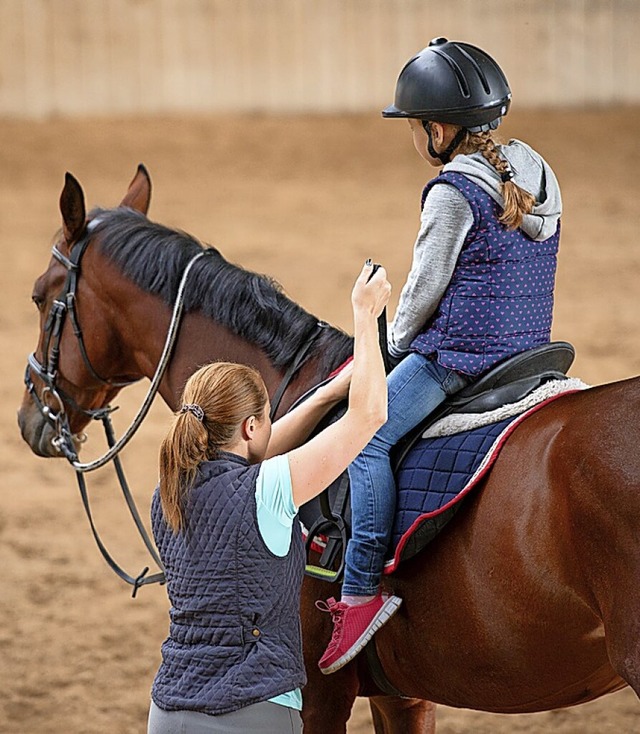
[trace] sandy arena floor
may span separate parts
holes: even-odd
[[[33,280],[46,267],[52,235],[60,224],[57,203],[67,169],[83,183],[89,204],[117,205],[140,160],[148,166],[155,185],[151,217],[181,228],[219,247],[229,259],[277,278],[291,296],[319,316],[350,330],[349,294],[352,280],[366,256],[384,263],[395,286],[392,310],[408,268],[417,224],[421,185],[433,172],[415,155],[405,123],[384,121],[376,114],[355,117],[163,119],[33,123],[0,121],[0,245],[2,249],[0,382],[2,488],[0,518],[0,563],[3,573],[0,601],[0,731],[9,734],[122,734],[144,732],[150,687],[167,627],[167,603],[164,588],[144,588],[135,601],[100,559],[83,516],[73,474],[65,462],[36,459],[21,440],[15,420],[26,356],[35,346],[38,320],[30,299]],[[638,202],[640,198],[639,108],[611,112],[511,114],[502,135],[520,137],[541,151],[555,167],[563,189],[565,205],[554,337],[574,342],[578,355],[572,374],[594,384],[640,374]],[[439,708],[439,732],[600,734],[638,731],[640,708],[635,696],[629,689],[574,709],[523,716],[501,716]],[[97,521],[116,557],[136,573],[147,561],[127,521],[110,472],[90,477]],[[167,424],[169,411],[158,403],[123,459],[145,517],[156,476],[156,450]],[[124,429],[143,395],[143,388],[130,388],[121,397],[116,427]],[[372,732],[366,703],[361,700],[355,710],[348,732]],[[97,456],[104,444],[94,428],[85,456]]]

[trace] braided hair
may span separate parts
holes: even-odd
[[[502,180],[501,189],[503,200],[503,212],[498,219],[507,229],[514,230],[521,226],[524,215],[531,213],[536,202],[535,196],[515,184],[513,180],[513,173],[507,160],[501,156],[490,131],[476,132],[467,131],[465,136],[455,151],[456,154],[468,154],[479,151],[487,161],[497,172]]]

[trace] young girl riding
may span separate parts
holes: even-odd
[[[421,224],[414,248],[412,265],[389,333],[389,352],[397,365],[388,376],[388,420],[348,469],[351,483],[352,536],[348,544],[341,601],[327,600],[334,624],[333,638],[318,665],[324,673],[332,673],[354,658],[399,605],[380,593],[380,582],[394,516],[396,488],[389,457],[390,449],[443,401],[507,357],[549,341],[562,200],[555,175],[543,158],[526,144],[515,139],[501,146],[492,135],[509,108],[512,93],[498,64],[480,48],[438,37],[406,64],[398,78],[394,103],[382,111],[385,118],[407,118],[418,154],[432,166],[444,168],[423,190]]]

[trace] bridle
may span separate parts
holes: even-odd
[[[84,236],[74,245],[68,258],[54,245],[52,249],[52,256],[66,268],[67,274],[61,293],[54,301],[43,328],[44,338],[41,363],[34,352],[29,356],[24,379],[26,387],[41,415],[56,431],[51,443],[69,462],[75,470],[82,502],[96,543],[105,561],[118,576],[132,587],[132,597],[142,585],[165,582],[164,568],[153,542],[148,534],[126,480],[119,454],[136,432],[147,414],[156,395],[173,352],[183,311],[186,284],[193,266],[201,258],[216,251],[212,249],[204,249],[191,258],[184,269],[179,285],[163,349],[155,372],[143,402],[132,422],[120,439],[116,440],[110,415],[118,408],[109,405],[96,409],[84,408],[57,384],[62,332],[68,316],[85,366],[96,381],[113,388],[120,388],[132,384],[142,378],[115,380],[103,378],[92,365],[87,352],[76,309],[76,292],[82,258],[90,242],[90,231],[95,224],[95,220],[87,225]],[[160,571],[149,576],[149,566],[136,576],[130,575],[114,560],[98,534],[93,518],[84,474],[104,466],[112,461],[126,503],[141,540]],[[77,436],[72,433],[64,401],[75,410],[94,420],[102,421],[109,449],[102,457],[88,463],[80,463],[75,444],[84,442],[85,436]],[[307,356],[316,337],[328,325],[320,321],[308,339],[304,342],[285,373],[271,403],[272,420],[286,389]],[[34,372],[45,385],[39,397],[31,376]],[[53,410],[47,403],[47,397],[52,397],[58,408]]]
[[[56,435],[52,442],[56,449],[71,461],[78,460],[73,441],[83,441],[71,433],[65,409],[65,401],[76,411],[94,419],[100,420],[106,412],[113,412],[113,408],[88,409],[81,406],[57,384],[60,349],[63,328],[67,317],[71,323],[83,361],[88,371],[97,382],[116,388],[131,384],[137,380],[127,380],[117,381],[105,379],[97,373],[88,356],[76,309],[76,292],[81,260],[90,238],[86,235],[73,249],[68,259],[54,244],[51,255],[67,269],[67,275],[61,293],[54,301],[44,326],[43,363],[39,361],[35,352],[29,355],[24,380],[27,389],[42,415],[56,431]],[[38,395],[31,376],[33,372],[44,384],[42,396]],[[47,403],[46,396],[52,397],[56,404],[57,413]]]
[[[81,406],[57,384],[59,375],[60,344],[64,325],[68,317],[72,327],[85,365],[96,382],[115,388],[124,387],[141,379],[112,380],[102,377],[91,364],[86,348],[76,309],[76,292],[82,258],[91,239],[88,231],[66,257],[54,244],[51,254],[68,270],[61,294],[54,300],[43,329],[44,336],[42,364],[33,352],[29,357],[24,379],[26,387],[42,416],[56,430],[52,444],[69,462],[75,470],[82,501],[95,541],[105,561],[118,576],[133,587],[133,597],[141,586],[152,583],[165,583],[164,569],[155,547],[146,530],[127,482],[119,455],[144,420],[157,393],[173,351],[183,310],[185,286],[190,272],[196,261],[214,251],[204,249],[190,260],[182,274],[163,350],[153,378],[141,407],[127,430],[117,442],[110,415],[118,408],[107,405],[98,409],[88,409]],[[98,534],[92,515],[84,474],[104,466],[112,460],[122,492],[138,533],[160,572],[148,576],[149,566],[136,576],[130,575],[114,560]],[[109,449],[103,456],[89,463],[79,462],[76,444],[84,441],[72,433],[64,401],[76,411],[102,422]],[[38,396],[32,377],[34,372],[44,384],[42,395]],[[52,409],[47,403],[47,397],[53,398],[57,409]]]

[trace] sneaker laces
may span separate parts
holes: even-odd
[[[332,617],[333,631],[331,639],[327,648],[327,651],[338,645],[341,639],[343,626],[346,612],[348,608],[347,604],[340,602],[336,602],[335,598],[331,597],[326,602],[323,600],[317,600],[315,603],[316,608],[325,613],[330,613]]]

